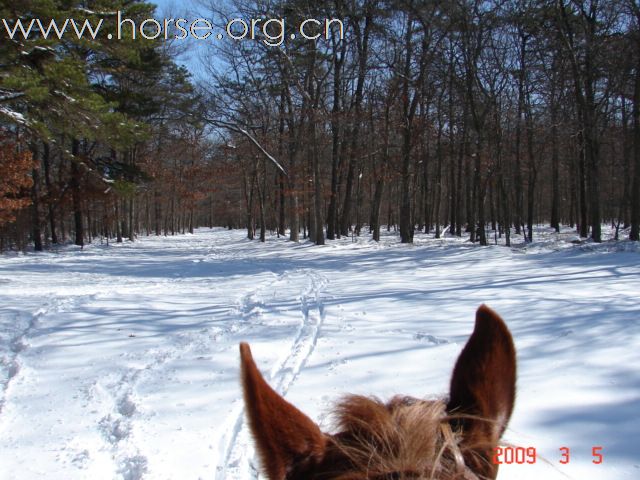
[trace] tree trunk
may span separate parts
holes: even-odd
[[[47,189],[48,201],[48,213],[51,237],[51,242],[55,244],[59,243],[56,226],[56,219],[53,198],[53,191],[50,174],[50,147],[48,142],[43,142],[43,161],[45,185]]]
[[[284,236],[286,228],[286,205],[285,182],[285,177],[283,173],[278,171],[277,175],[278,187],[278,199],[279,203],[278,212],[278,236]]]
[[[135,233],[134,210],[134,199],[133,195],[129,197],[128,206],[128,238],[131,242],[135,241]]]
[[[589,132],[586,141],[586,154],[587,179],[589,191],[590,220],[591,226],[591,238],[596,242],[601,242],[601,219],[600,196],[599,162],[599,142],[597,130],[595,123],[595,109],[593,93],[589,91],[588,95],[589,100],[589,110],[585,130]]]
[[[486,236],[485,219],[485,189],[482,184],[481,161],[482,143],[478,140],[477,147],[477,151],[474,158],[474,200],[477,213],[476,222],[477,220],[477,231],[479,235],[479,239],[480,245],[484,246],[488,245]]]
[[[405,125],[403,131],[402,157],[401,184],[400,215],[399,220],[401,243],[412,243],[413,239],[414,229],[413,221],[411,217],[411,174],[410,170],[411,158],[411,130],[409,125]]]
[[[257,160],[254,160],[254,164],[250,178],[245,168],[244,170],[243,190],[245,202],[245,213],[247,234],[247,238],[252,241],[255,237],[255,229],[253,213],[254,201],[254,193],[257,171]]]
[[[588,236],[588,218],[587,203],[586,180],[586,161],[585,156],[586,154],[584,136],[580,131],[577,136],[578,142],[578,192],[579,214],[579,233],[580,237],[585,238]]]
[[[333,96],[333,102],[331,118],[332,147],[331,154],[332,161],[331,174],[331,183],[330,198],[327,216],[327,238],[331,240],[336,239],[336,234],[339,230],[338,219],[338,184],[339,170],[341,165],[340,152],[341,128],[342,117],[341,101],[342,67],[344,62],[347,42],[341,42],[340,53],[336,49],[334,44],[334,54],[333,63],[334,67]]]
[[[277,175],[279,207],[278,228],[278,236],[284,236],[286,229],[286,179],[284,174],[279,169],[276,174]],[[279,109],[278,138],[278,158],[284,158],[284,142],[285,120],[285,108],[286,96],[285,89],[283,88],[280,95]]]
[[[438,107],[440,112],[438,120],[438,129],[436,151],[437,157],[435,187],[434,212],[433,219],[435,223],[435,238],[441,238],[441,233],[440,213],[441,205],[441,192],[442,176],[443,158],[444,154],[442,144],[442,139],[444,124],[441,113],[442,106],[440,102]]]
[[[82,202],[80,189],[81,175],[79,164],[79,157],[80,143],[76,138],[72,138],[72,145],[71,178],[70,186],[72,193],[72,199],[74,216],[75,238],[75,245],[83,247],[84,245],[84,230],[82,210],[81,206]]]
[[[581,147],[580,166],[582,171],[581,194],[581,216],[580,235],[587,237],[588,220],[591,225],[591,238],[597,242],[601,242],[601,226],[599,172],[599,143],[597,123],[597,107],[595,91],[596,77],[596,69],[594,63],[597,34],[599,23],[597,19],[598,7],[597,3],[591,3],[588,10],[580,10],[580,17],[584,39],[580,41],[585,51],[582,56],[577,54],[574,38],[573,24],[565,4],[561,1],[557,5],[561,15],[563,34],[569,54],[571,68],[573,76],[574,90],[579,123]],[[589,210],[587,214],[587,201]]]
[[[266,193],[266,167],[264,157],[261,161],[262,170],[262,187],[259,178],[256,182],[258,191],[259,209],[260,237],[260,242],[266,242],[266,217],[265,213]]]
[[[289,191],[290,227],[290,241],[299,242],[300,218],[299,195],[297,191],[296,159],[297,153],[297,134],[291,130],[295,122],[291,121],[290,124],[290,136],[288,150],[289,159],[288,182]]]
[[[315,121],[312,121],[312,140],[313,144],[312,149],[313,174],[314,194],[314,201],[313,210],[315,227],[314,232],[314,243],[317,245],[325,245],[324,231],[323,210],[322,186],[319,163],[316,128]]]
[[[411,69],[413,53],[412,45],[413,31],[413,14],[411,11],[408,16],[406,27],[405,48],[405,54],[402,77],[402,104],[403,110],[402,139],[401,156],[402,160],[401,169],[401,190],[399,220],[401,243],[412,243],[414,234],[414,224],[412,216],[411,201],[412,192],[411,191],[411,149],[413,114],[416,108],[418,92],[414,92],[413,101],[410,97],[410,87]]]
[[[353,126],[350,137],[351,139],[349,153],[347,180],[345,191],[345,198],[341,215],[340,226],[340,233],[343,235],[348,235],[351,224],[351,212],[353,205],[353,189],[355,180],[356,164],[358,160],[358,153],[361,116],[362,112],[363,90],[367,72],[369,40],[370,31],[372,24],[372,17],[368,11],[365,20],[364,32],[360,36],[360,28],[356,21],[354,25],[358,55],[358,75],[355,93],[353,115]]]
[[[634,164],[634,172],[632,184],[631,205],[631,223],[630,240],[640,241],[640,52],[636,52],[637,56],[637,66],[636,64],[632,117],[633,115],[633,126]],[[640,13],[638,13],[638,25],[640,25]]]
[[[42,251],[43,247],[40,216],[40,181],[39,166],[37,166],[32,169],[32,178],[33,182],[31,195],[32,199],[32,233],[35,251]],[[31,151],[34,158],[38,158],[39,154],[38,150],[33,144]]]
[[[555,107],[552,107],[551,126],[551,133],[552,163],[552,170],[551,174],[552,180],[552,186],[551,225],[558,233],[560,232],[559,209],[559,163],[558,140],[558,136],[557,119],[555,113]]]
[[[537,167],[535,162],[535,158],[533,141],[533,128],[529,103],[529,99],[527,97],[526,125],[527,131],[528,165],[529,169],[528,176],[527,199],[528,202],[527,207],[527,234],[529,243],[533,241],[533,227],[534,219],[535,197],[534,197],[537,178]]]
[[[456,227],[455,234],[458,238],[462,236],[463,214],[463,201],[468,198],[467,192],[469,191],[467,186],[463,195],[463,172],[466,168],[465,165],[467,165],[466,158],[466,142],[467,130],[466,119],[465,121],[463,127],[462,138],[460,142],[457,160],[457,179],[456,196],[457,200],[455,205],[456,215]],[[467,174],[464,178],[468,178]],[[466,118],[466,111],[464,117]]]
[[[114,197],[115,212],[116,234],[116,239],[117,243],[123,243],[123,238],[121,222],[120,208],[119,206],[120,200],[118,197]]]
[[[387,172],[389,156],[389,144],[390,114],[391,104],[389,101],[385,108],[383,139],[383,147],[381,163],[380,167],[376,174],[376,179],[374,193],[372,202],[370,223],[373,240],[379,242],[380,240],[380,218],[382,201],[386,176]]]

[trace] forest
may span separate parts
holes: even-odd
[[[536,224],[572,227],[581,238],[603,242],[603,227],[611,227],[617,239],[640,240],[640,2],[636,0],[328,0],[240,0],[197,2],[197,17],[206,18],[223,39],[175,39],[180,32],[174,23],[169,35],[155,35],[159,15],[154,4],[139,0],[0,0],[0,250],[43,250],[58,244],[133,241],[141,235],[172,235],[215,226],[246,230],[248,238],[263,241],[271,234],[320,244],[348,235],[368,235],[379,241],[382,228],[396,232],[401,243],[412,243],[415,234],[464,236],[483,246],[500,239],[509,246],[513,235],[532,242]],[[67,19],[103,25],[99,32],[52,34],[51,29],[16,30],[15,25],[62,23]],[[239,19],[278,19],[248,38],[236,39]],[[112,39],[120,15],[143,25],[139,35]],[[196,76],[179,60],[187,48],[198,52],[202,72]],[[309,39],[300,34],[300,26],[306,22]],[[268,42],[281,33],[282,42]]]

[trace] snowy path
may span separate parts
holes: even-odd
[[[68,247],[57,253],[0,257],[0,479],[187,479],[246,480],[258,478],[255,455],[245,422],[238,376],[238,342],[250,341],[256,360],[273,387],[327,428],[330,403],[346,392],[373,394],[385,398],[398,392],[418,396],[445,394],[452,366],[473,325],[473,312],[480,303],[486,302],[504,315],[514,334],[519,357],[518,401],[506,440],[518,445],[535,447],[543,458],[534,465],[503,466],[499,479],[574,479],[623,480],[640,478],[640,299],[640,254],[633,244],[576,247],[551,236],[527,249],[477,248],[454,239],[436,241],[417,236],[417,246],[401,246],[391,237],[378,244],[348,239],[319,248],[272,238],[264,245],[243,239],[243,232],[201,231],[192,236],[142,239],[134,244],[89,247],[80,252]],[[571,464],[559,465],[559,447],[571,447]],[[592,464],[592,447],[603,446],[604,463]]]
[[[299,283],[301,279],[305,285],[299,296],[301,318],[299,328],[286,354],[274,366],[269,377],[271,385],[284,396],[293,383],[313,351],[325,316],[321,293],[327,282],[326,278],[312,271],[302,271],[283,275],[265,288],[253,292],[240,303],[244,321],[248,312],[254,312],[256,303],[263,308],[267,307],[267,296],[273,301],[279,292],[285,289],[283,283],[290,289],[292,284]],[[238,401],[236,407],[226,422],[227,426],[221,440],[219,451],[221,460],[218,465],[216,479],[235,478],[258,478],[256,460],[244,414],[242,403]]]

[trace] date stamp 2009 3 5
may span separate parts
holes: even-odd
[[[502,464],[535,464],[539,457],[536,447],[498,446],[494,448],[492,458],[492,463],[497,465]],[[604,462],[603,446],[593,446],[591,450],[592,463],[598,465]],[[571,463],[571,448],[564,446],[558,448],[560,454],[559,463],[565,465]]]

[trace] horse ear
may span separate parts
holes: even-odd
[[[451,380],[450,389],[450,397],[447,408],[455,428],[462,430],[463,438],[462,445],[467,452],[465,460],[470,468],[477,472],[486,473],[489,478],[494,478],[498,468],[490,463],[492,450],[496,446],[506,427],[512,413],[515,399],[516,367],[516,355],[512,337],[506,325],[499,315],[483,304],[477,310],[474,330],[456,363]]]
[[[255,364],[248,344],[241,342],[240,347],[242,383],[245,405],[249,423],[266,476],[271,480],[283,480],[291,472],[301,470],[321,461],[324,454],[326,443],[325,437],[315,423],[271,388],[264,379]]]

